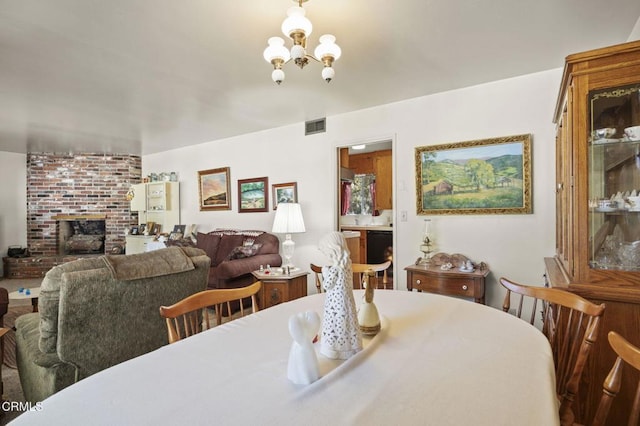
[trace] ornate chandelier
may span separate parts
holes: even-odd
[[[273,65],[274,69],[272,76],[273,81],[279,84],[284,80],[285,76],[282,66],[292,60],[302,69],[311,59],[323,64],[322,78],[329,82],[335,76],[335,71],[332,67],[333,62],[339,59],[341,55],[341,49],[335,42],[335,36],[328,34],[322,35],[319,39],[320,44],[315,48],[314,55],[306,53],[306,45],[307,37],[312,33],[312,24],[305,16],[305,11],[302,7],[302,3],[308,0],[292,0],[298,3],[298,6],[294,6],[288,9],[287,13],[288,17],[283,22],[281,28],[283,33],[293,41],[293,45],[290,51],[284,46],[284,40],[280,37],[271,37],[268,41],[269,46],[264,51],[264,59]]]

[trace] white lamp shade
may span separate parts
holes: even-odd
[[[316,58],[321,59],[326,56],[330,56],[334,58],[334,60],[338,60],[341,55],[341,50],[339,46],[335,43],[336,37],[330,34],[326,34],[319,37],[320,44],[316,48],[314,52]]]
[[[290,53],[288,49],[284,46],[284,40],[279,37],[272,37],[268,39],[269,46],[265,49],[263,54],[264,58],[267,62],[271,63],[273,59],[280,58],[285,62],[289,61],[290,57]]]
[[[288,37],[293,33],[299,31],[303,32],[307,38],[312,32],[312,23],[305,16],[305,10],[301,7],[295,6],[288,9],[287,12],[288,17],[284,20],[282,24],[281,29],[284,35]]]
[[[301,233],[306,231],[302,214],[300,204],[296,203],[278,203],[272,229],[272,233],[282,233],[286,234],[295,233]]]

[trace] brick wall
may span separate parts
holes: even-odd
[[[141,182],[141,160],[140,156],[124,155],[29,153],[27,157],[27,243],[32,256],[50,256],[58,254],[57,239],[58,233],[55,215],[91,215],[102,214],[106,216],[106,229],[105,250],[108,254],[116,246],[125,247],[125,230],[137,223],[137,216],[130,212],[126,194],[131,185]]]

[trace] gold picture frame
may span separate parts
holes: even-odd
[[[198,171],[199,193],[199,205],[200,211],[227,210],[231,209],[230,171],[229,166],[220,168]]]
[[[416,203],[418,215],[450,214],[532,214],[531,145],[531,134],[509,136],[421,147],[415,148],[416,186]]]

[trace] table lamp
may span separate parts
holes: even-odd
[[[425,226],[424,237],[420,245],[420,250],[423,254],[422,258],[420,259],[419,264],[424,265],[430,265],[430,257],[434,250],[434,245],[433,241],[430,236],[430,232],[429,227],[431,220],[429,219],[425,219]]]
[[[301,233],[306,231],[302,214],[300,204],[296,203],[278,203],[272,229],[272,233],[285,233],[285,240],[282,244],[282,253],[285,259],[283,266],[293,268],[291,261],[295,248],[295,244],[291,238],[291,233]]]

